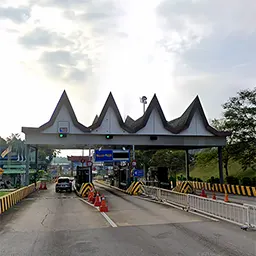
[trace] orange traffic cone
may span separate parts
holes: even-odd
[[[101,204],[101,200],[99,194],[99,192],[97,192],[96,197],[94,204],[95,207],[96,205],[98,208]]]
[[[214,191],[213,192],[212,199],[215,200],[216,200],[216,195]]]
[[[207,198],[207,193],[206,195],[205,190],[206,189],[202,188],[202,192],[201,192],[200,196]]]
[[[47,189],[46,182],[44,182],[44,184],[43,189],[46,190]]]
[[[88,201],[91,202],[93,201],[94,195],[94,190],[92,187],[88,195]]]
[[[108,212],[108,206],[106,205],[106,201],[104,195],[102,195],[102,199],[100,207],[100,212]]]
[[[229,202],[228,193],[225,193],[224,202]]]

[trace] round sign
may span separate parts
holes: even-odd
[[[136,161],[134,159],[132,162],[132,166],[135,167],[136,165]]]
[[[87,161],[87,166],[91,167],[93,164],[91,161]]]

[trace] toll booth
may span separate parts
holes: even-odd
[[[87,166],[77,166],[76,171],[76,185],[77,189],[81,189],[80,188],[83,183],[91,183],[92,181],[92,168]]]
[[[147,183],[147,185],[155,186],[167,189],[170,189],[170,183],[168,177],[168,168],[166,167],[150,167],[150,175],[149,180]]]

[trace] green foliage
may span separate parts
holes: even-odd
[[[205,164],[206,163],[207,163],[211,161],[217,159],[218,156],[217,149],[215,148],[211,149],[205,149],[195,155],[196,163],[196,164],[200,166],[204,166]]]
[[[183,151],[175,151],[169,150],[165,149],[167,150],[159,150],[153,155],[151,164],[156,167],[168,167],[170,170],[178,172],[185,169],[185,152]]]
[[[232,176],[228,176],[227,178],[226,176],[226,183],[228,184],[235,185],[239,185],[239,179],[236,177]]]
[[[223,105],[224,113],[225,124],[225,128],[233,132],[230,138],[232,147],[232,157],[240,162],[244,170],[250,167],[254,167],[256,164],[256,106],[256,86],[251,91],[250,89],[239,91],[235,97],[231,97],[228,102]]]

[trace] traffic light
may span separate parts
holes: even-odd
[[[157,140],[159,138],[156,136],[150,136],[150,140]]]
[[[66,138],[67,136],[67,134],[65,133],[59,133],[59,138]]]
[[[108,139],[113,139],[113,135],[106,135],[105,138]]]

